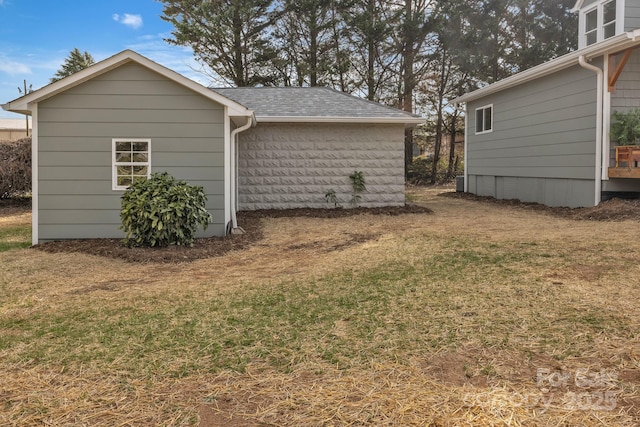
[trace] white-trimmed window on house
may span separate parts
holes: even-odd
[[[125,190],[134,182],[148,179],[150,175],[151,143],[151,139],[134,139],[118,138],[112,140],[112,144],[113,160],[112,164],[113,176],[113,190]]]
[[[579,48],[586,47],[619,34],[622,30],[623,19],[619,15],[622,11],[617,6],[617,0],[608,0],[604,1],[600,0],[593,7],[586,9],[582,12],[580,21],[581,33]]]
[[[476,129],[476,134],[487,133],[493,131],[493,105],[487,105],[476,109],[476,121],[475,125]]]

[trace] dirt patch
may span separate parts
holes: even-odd
[[[118,259],[138,263],[184,263],[202,259],[221,256],[231,251],[247,248],[263,238],[261,220],[267,218],[343,218],[361,215],[396,216],[404,214],[427,214],[432,212],[429,208],[411,204],[399,207],[340,209],[304,209],[251,211],[238,213],[238,223],[245,230],[245,234],[232,234],[225,237],[197,238],[192,247],[178,246],[174,245],[160,248],[131,248],[123,245],[120,239],[88,239],[50,242],[34,245],[35,249],[51,253],[70,253],[77,252]],[[326,252],[342,249],[374,239],[379,235],[371,233],[350,233],[334,241],[311,241],[289,246],[283,250],[318,249]]]
[[[29,213],[31,209],[31,198],[8,198],[4,199],[0,198],[0,217],[6,217],[24,214]]]

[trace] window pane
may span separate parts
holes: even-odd
[[[133,162],[143,162],[143,163],[148,161],[148,154],[146,153],[136,153],[132,155]]]
[[[614,1],[610,1],[612,2],[606,3],[603,7],[603,24],[607,24],[612,22],[615,21],[616,17],[616,2]]]
[[[127,142],[119,141],[117,142],[116,143],[116,151],[131,151],[131,142],[125,141]]]
[[[492,130],[492,109],[493,108],[489,107],[484,110],[484,129],[485,131]]]
[[[137,182],[144,181],[148,178],[145,176],[134,176],[133,178],[133,182]]]
[[[120,163],[121,162],[131,162],[131,154],[129,153],[122,153],[118,152],[120,153],[116,153],[116,162]]]
[[[587,45],[591,45],[597,42],[597,34],[594,30],[593,32],[587,34],[586,37],[586,43]]]
[[[133,173],[133,167],[131,166],[118,166],[117,169],[117,174],[118,176],[125,175],[132,175]]]
[[[597,28],[597,8],[592,11],[587,13],[586,16],[586,29],[585,27],[586,32],[592,31],[593,30]]]
[[[133,145],[133,151],[139,151],[137,152],[144,151],[148,151],[148,143],[146,142],[134,142]]]
[[[120,186],[127,186],[131,185],[132,181],[132,178],[129,176],[118,176],[117,181],[117,185]]]
[[[615,22],[613,22],[603,27],[604,33],[603,38],[606,39],[611,37],[615,35]]]
[[[483,111],[482,109],[478,109],[477,111],[476,109],[476,132],[482,132],[483,130]]]
[[[133,166],[132,169],[133,175],[142,175],[146,176],[147,174],[147,166]]]

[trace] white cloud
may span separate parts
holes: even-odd
[[[27,65],[23,63],[11,60],[7,58],[0,58],[0,72],[8,74],[12,76],[19,75],[28,74],[32,74],[31,68]]]
[[[126,13],[122,15],[116,14],[112,15],[113,20],[122,24],[130,27],[134,29],[137,29],[143,26],[143,20],[140,14],[130,14]]]

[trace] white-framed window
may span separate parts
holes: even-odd
[[[579,48],[586,47],[614,36],[623,32],[624,14],[624,0],[600,0],[588,6],[581,10],[579,22],[580,30]]]
[[[475,133],[478,134],[492,132],[493,128],[493,103],[476,109],[475,122]]]
[[[114,138],[112,141],[112,184],[113,190],[125,190],[135,181],[148,179],[150,175],[151,163],[151,139],[122,138]]]

